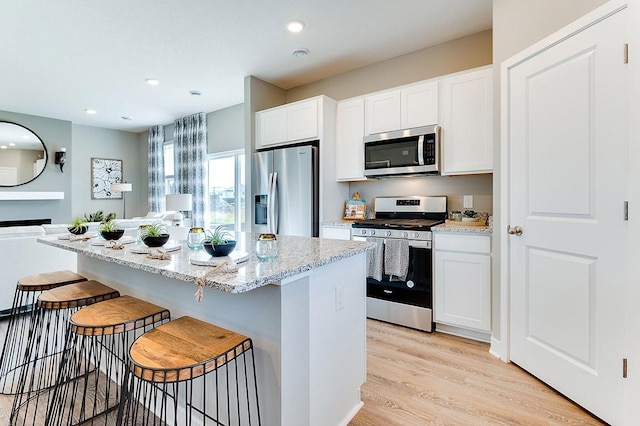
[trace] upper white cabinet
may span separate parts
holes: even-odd
[[[460,73],[440,79],[440,124],[442,128],[442,156],[443,166],[442,175],[453,175],[491,173],[493,169],[493,75],[491,66],[472,71]]]
[[[365,131],[367,135],[434,124],[438,123],[438,81],[430,81],[369,95],[365,99]]]
[[[436,81],[418,84],[406,87],[400,90],[401,98],[401,105],[400,109],[401,117],[401,129],[405,129],[437,124],[438,122],[438,93],[439,89]]]
[[[318,105],[319,99],[313,98],[311,99],[293,103],[257,112],[256,115],[256,149],[264,147],[288,143],[294,141],[318,139],[319,132]]]
[[[336,127],[336,179],[339,181],[350,181],[365,180],[364,173],[364,146],[363,142],[364,132],[364,98],[357,98],[338,102],[337,108]]]

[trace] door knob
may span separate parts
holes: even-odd
[[[508,224],[507,229],[508,234],[513,235],[519,236],[522,235],[523,231],[522,227],[520,226],[511,227]]]

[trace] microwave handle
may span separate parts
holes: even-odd
[[[425,165],[424,164],[424,135],[420,135],[418,138],[418,156],[417,154],[418,160],[418,164],[421,166]]]
[[[441,157],[442,155],[443,130],[441,126],[436,125],[434,131],[435,131],[436,139],[435,144],[437,164],[438,172],[442,173],[443,162]]]

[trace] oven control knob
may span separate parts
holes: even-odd
[[[391,234],[391,231],[386,231],[386,236],[391,236],[392,232]]]
[[[361,232],[362,235],[366,235],[366,231],[367,233],[366,229],[362,229]]]
[[[409,234],[408,232],[403,232],[403,236],[404,238],[408,238]]]
[[[415,232],[414,235],[415,238],[419,238],[419,233],[417,232]]]
[[[409,280],[406,283],[407,287],[409,288],[413,288],[415,285],[415,283],[413,281]]]
[[[371,230],[370,233],[371,235],[375,235],[375,230]]]

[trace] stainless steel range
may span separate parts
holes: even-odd
[[[370,270],[379,267],[382,271],[367,278],[367,313],[368,317],[430,332],[433,330],[432,314],[433,284],[432,234],[431,227],[445,222],[447,214],[447,197],[406,196],[404,197],[379,197],[375,199],[375,208],[376,218],[354,222],[352,226],[352,239],[376,242],[382,247],[376,254],[374,249],[369,255],[371,264]],[[408,257],[408,263],[405,258],[406,276],[398,275],[395,269],[392,274],[386,269],[391,264],[404,262],[396,258],[399,252]]]

